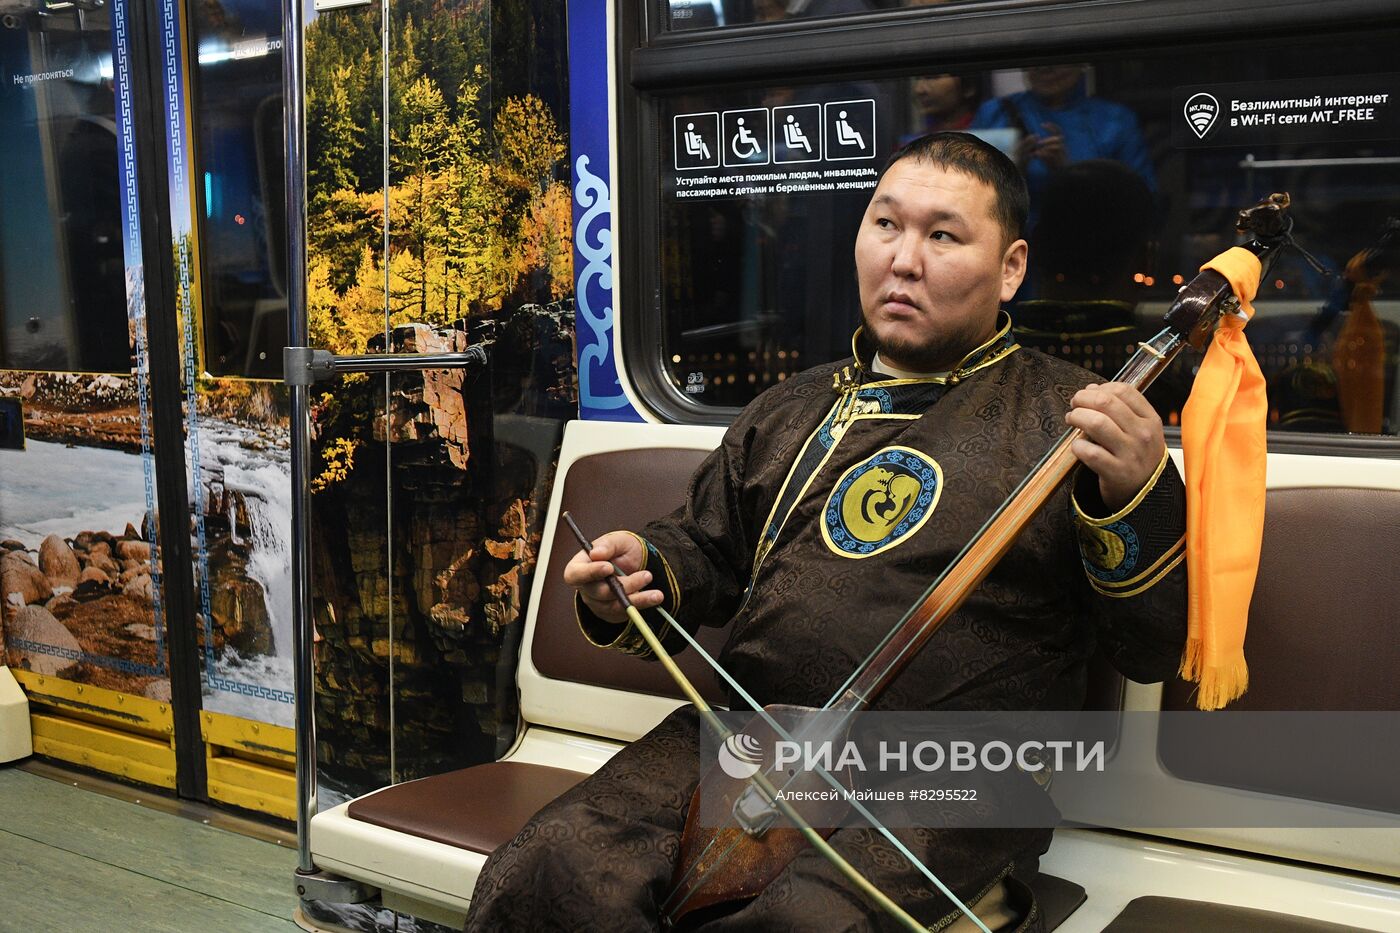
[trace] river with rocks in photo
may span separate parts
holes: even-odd
[[[203,416],[199,424],[200,477],[204,499],[207,562],[214,643],[206,648],[206,673],[211,656],[214,678],[205,677],[204,708],[289,727],[293,725],[293,706],[283,698],[248,695],[248,687],[282,692],[288,699],[293,688],[290,457],[285,430],[274,427],[253,427]]]

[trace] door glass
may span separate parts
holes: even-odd
[[[126,373],[132,369],[124,286],[111,35],[107,8],[86,9],[66,4],[52,13],[35,8],[5,13],[0,29],[0,131],[4,137],[5,171],[0,174],[0,369]]]
[[[169,127],[185,131],[169,133],[172,224],[175,233],[187,457],[195,566],[195,600],[202,695],[201,732],[206,744],[209,798],[286,817],[294,814],[294,801],[265,790],[285,783],[294,764],[289,397],[283,384],[244,376],[277,376],[286,335],[284,177],[281,81],[281,5],[275,0],[234,0],[220,4],[192,4],[181,11],[190,54],[165,63],[169,74],[188,77],[189,94],[167,97]]]
[[[353,374],[311,387],[312,446],[311,509],[312,584],[316,634],[315,658],[318,783],[322,809],[391,783],[389,505],[386,493],[386,376]],[[350,6],[317,14],[305,3],[308,224],[308,312],[310,345],[344,356],[383,351],[385,286],[382,196],[376,198],[383,172],[380,5]]]
[[[283,144],[281,5],[267,0],[236,0],[222,4],[191,4],[191,43],[196,51],[196,79],[192,83],[194,107],[200,118],[194,124],[198,161],[194,189],[201,246],[202,324],[206,370],[215,375],[281,376],[281,351],[286,338],[285,148]]]

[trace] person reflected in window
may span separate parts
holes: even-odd
[[[1052,172],[1072,163],[1093,159],[1105,159],[1121,162],[1143,179],[1149,189],[1155,189],[1154,170],[1135,114],[1122,104],[1090,96],[1087,92],[1088,66],[1081,64],[1058,64],[1025,68],[1024,75],[1028,90],[989,100],[979,108],[971,124],[973,129],[1015,128],[1020,134],[1015,159],[1025,175],[1032,199],[1033,209]]]
[[[1334,345],[1331,362],[1337,374],[1338,401],[1345,430],[1352,433],[1385,433],[1395,376],[1397,327],[1394,322],[1382,321],[1373,307],[1373,301],[1382,291],[1383,285],[1400,267],[1400,221],[1390,217],[1385,234],[1377,245],[1358,252],[1347,265],[1345,277],[1350,291],[1347,310]]]
[[[977,88],[974,82],[966,81],[960,76],[948,74],[940,74],[916,78],[912,82],[912,90],[918,113],[918,132],[911,137],[933,132],[965,130],[971,126],[977,105]]]

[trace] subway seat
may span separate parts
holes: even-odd
[[[481,866],[492,849],[512,838],[536,811],[578,782],[684,702],[661,666],[589,645],[576,626],[570,592],[556,581],[577,547],[558,515],[570,510],[588,534],[639,525],[682,504],[690,474],[721,438],[719,428],[573,422],[566,430],[527,616],[517,676],[524,728],[504,760],[385,788],[319,814],[311,822],[311,846],[317,866],[380,887],[384,905],[448,925],[461,925]],[[1383,880],[1362,882],[1331,869],[1278,864],[1174,841],[1080,829],[1059,829],[1034,888],[1049,928],[1068,933],[1098,933],[1111,923],[1115,933],[1168,929],[1180,917],[1191,916],[1193,929],[1228,929],[1249,913],[1281,909],[1297,918],[1350,922],[1354,929],[1400,930],[1400,886]],[[1400,526],[1400,464],[1372,472],[1377,489],[1271,489],[1265,551],[1250,638],[1253,680],[1265,700],[1275,696],[1273,667],[1291,672],[1290,644],[1317,621],[1319,601],[1338,598],[1307,568],[1298,567],[1300,542],[1327,548],[1326,567],[1342,571],[1364,551],[1375,559],[1380,529]],[[1400,605],[1400,590],[1359,598],[1348,644],[1330,643],[1338,656],[1312,668],[1315,694],[1294,698],[1306,708],[1378,708],[1384,687],[1400,680],[1400,639],[1365,648],[1361,633],[1395,614],[1376,614],[1381,607]],[[1338,865],[1336,840],[1315,841],[1299,833],[1178,831],[1178,839]],[[1177,708],[1190,699],[1188,691],[1127,683],[1098,658],[1091,668],[1088,708],[1104,710]],[[1212,774],[1173,775],[1157,760],[1156,736],[1133,736],[1121,727],[1110,761],[1139,771],[1145,794],[1188,784],[1194,792],[1214,792]],[[1360,846],[1359,869],[1400,878],[1400,856],[1379,837]],[[723,703],[722,685],[693,651],[676,658],[709,701]],[[1271,457],[1271,482],[1307,475],[1336,461],[1290,464]],[[1375,690],[1338,694],[1325,681],[1337,668],[1376,684]],[[713,653],[724,643],[725,629],[701,629],[700,640]],[[1387,924],[1374,924],[1378,906],[1394,911]],[[1359,520],[1370,530],[1358,536],[1341,526]],[[1314,566],[1319,556],[1309,547],[1300,560]],[[1284,796],[1298,791],[1285,785],[1268,789]],[[1223,776],[1238,784],[1238,770]]]

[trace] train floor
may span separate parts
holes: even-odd
[[[121,788],[123,799],[76,786],[55,770],[28,766],[0,767],[0,933],[294,933],[292,875],[297,861],[294,843],[287,846],[284,832],[263,828],[258,839],[209,824],[217,822],[237,823],[208,810],[209,823],[199,817],[201,810],[163,799],[139,803],[140,792]],[[195,819],[170,810],[193,812]]]

